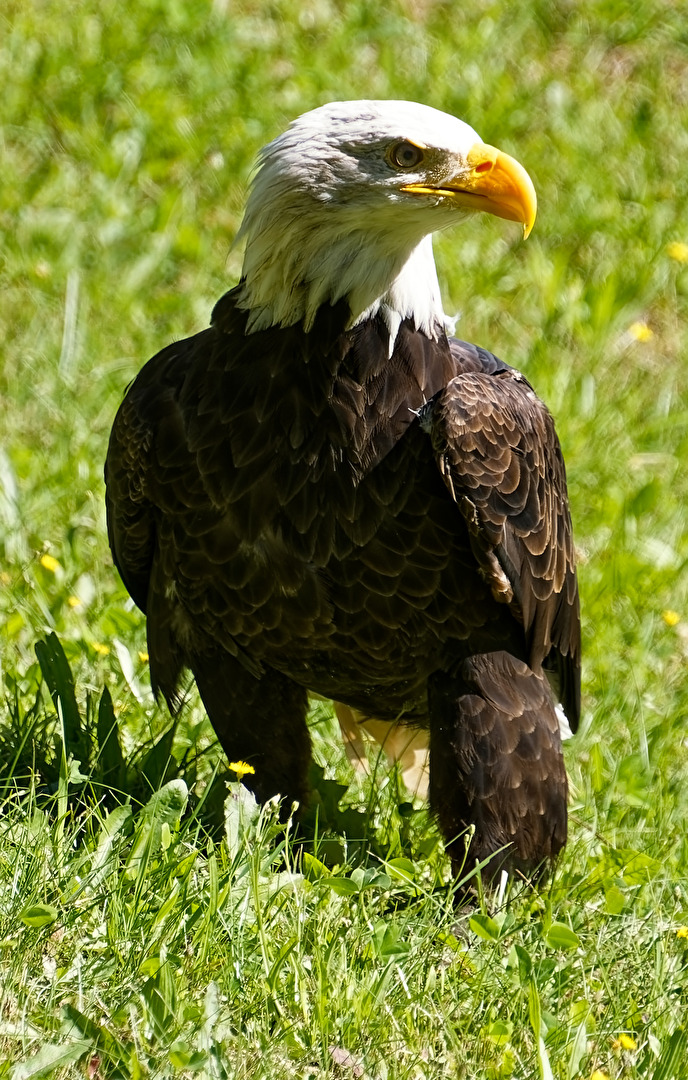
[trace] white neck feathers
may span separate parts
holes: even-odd
[[[411,319],[417,329],[436,339],[448,326],[443,310],[430,236],[405,235],[385,221],[360,223],[353,208],[338,206],[335,211],[326,204],[297,205],[301,200],[294,198],[288,206],[284,195],[270,212],[271,201],[250,199],[239,236],[247,238],[240,306],[249,311],[248,333],[275,325],[288,326],[303,321],[306,332],[312,327],[319,307],[346,299],[351,313],[350,327],[379,313],[390,331],[390,356],[401,321]]]

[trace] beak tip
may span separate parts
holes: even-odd
[[[488,198],[489,205],[484,207],[497,216],[522,223],[523,228],[523,238],[527,239],[533,229],[537,212],[537,197],[533,183],[528,173],[518,161],[504,152],[486,144],[478,144],[469,151],[468,160],[473,169],[474,177],[473,185],[470,189]],[[481,170],[481,166],[486,162],[490,164],[490,168]]]

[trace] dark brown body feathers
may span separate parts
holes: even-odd
[[[426,727],[430,732],[430,797],[456,862],[460,856],[451,841],[471,823],[477,828],[471,856],[483,858],[506,845],[509,864],[529,869],[560,849],[566,838],[566,782],[554,704],[544,669],[552,675],[573,728],[580,708],[578,595],[563,461],[551,418],[523,378],[483,349],[457,341],[431,340],[403,322],[390,358],[388,329],[376,318],[346,331],[347,305],[323,306],[309,334],[300,326],[245,334],[246,319],[231,291],[216,305],[211,328],[163,350],[146,365],[126,395],[113,428],[106,469],[109,535],[115,561],[131,596],[147,615],[152,682],[174,708],[181,670],[191,667],[215,730],[229,756],[252,763],[256,794],[306,800],[309,742],[305,719],[308,689],[352,706],[367,716]]]

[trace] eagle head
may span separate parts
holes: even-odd
[[[514,158],[482,142],[474,130],[459,119],[418,103],[395,101],[332,102],[300,116],[260,154],[239,236],[246,242],[242,279],[242,306],[249,310],[248,331],[302,322],[308,331],[321,304],[348,300],[352,325],[380,312],[389,326],[391,349],[400,321],[410,317],[418,329],[435,338],[446,326],[432,253],[431,235],[481,210],[521,224],[527,237],[536,216],[536,194],[528,173]]]

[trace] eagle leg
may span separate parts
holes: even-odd
[[[494,881],[503,869],[533,878],[563,848],[567,833],[567,785],[558,721],[547,679],[508,652],[500,651],[472,656],[462,662],[454,673],[438,672],[429,683],[430,735],[430,804],[439,821],[456,876],[485,859],[491,859],[482,871],[485,882]]]
[[[277,795],[282,799],[281,816],[284,821],[289,817],[295,802],[303,809],[308,799],[308,771],[311,758],[311,742],[306,720],[308,702],[306,690],[278,671],[267,669],[259,678],[247,671],[239,661],[225,653],[212,652],[193,659],[191,664],[200,695],[216,734],[230,762],[244,761],[256,771],[244,775],[243,782],[262,803]]]

